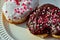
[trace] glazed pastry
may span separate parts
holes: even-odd
[[[42,37],[45,37],[48,36],[50,34],[55,35],[51,33],[54,33],[54,32],[52,32],[53,29],[52,28],[53,27],[53,23],[56,23],[54,25],[57,25],[58,22],[59,22],[60,19],[58,15],[60,15],[60,10],[58,10],[59,8],[56,7],[57,7],[51,4],[44,4],[44,5],[42,5],[41,7],[40,6],[38,8],[36,8],[37,9],[31,12],[30,16],[29,16],[29,19],[27,23],[27,25],[30,31],[32,34],[35,34],[35,35],[41,35]],[[59,26],[57,32],[60,28]],[[55,14],[58,14],[58,15],[55,15]],[[56,8],[57,10],[55,10]],[[55,18],[55,16],[57,17]],[[57,11],[59,11],[57,12]],[[45,34],[43,35],[43,34]],[[54,10],[55,10],[55,11]],[[56,28],[56,27],[55,27]],[[55,30],[54,30],[55,31]],[[59,33],[59,32],[58,32]],[[59,34],[60,35],[60,34]]]
[[[60,38],[60,9],[59,8],[55,8],[53,9],[52,10],[52,17],[51,22],[52,20],[51,29],[52,29],[51,32],[52,36],[56,38]]]
[[[30,12],[35,9],[38,5],[38,1],[36,0],[7,0],[4,4],[2,8],[3,13],[7,20],[8,21],[12,23],[16,23],[15,24],[24,22],[29,14],[29,12]]]

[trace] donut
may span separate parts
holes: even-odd
[[[6,18],[8,22],[16,24],[23,23],[27,18],[27,16],[31,13],[28,13],[35,9],[38,5],[38,1],[36,0],[6,0],[4,4],[3,5],[2,10],[3,14]]]
[[[56,38],[60,38],[60,9],[59,8],[56,8],[52,9],[52,21],[51,28],[51,32],[52,36]]]
[[[28,26],[28,28],[32,34],[34,34],[34,35],[41,35],[44,38],[44,37],[47,37],[48,35],[52,35],[54,37],[57,36],[57,38],[60,37],[60,36],[55,35],[56,33],[60,35],[60,26],[59,25],[60,25],[60,9],[54,5],[52,4],[43,4],[42,6],[38,6],[35,10],[32,11],[32,12],[30,13],[28,21],[27,21],[27,26]],[[56,30],[56,31],[55,31]],[[54,35],[54,36],[53,35]]]

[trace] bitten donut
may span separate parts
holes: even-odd
[[[59,27],[60,23],[60,9],[57,7],[51,4],[44,4],[44,5],[37,7],[36,10],[32,11],[30,15],[29,14],[29,18],[27,22],[27,25],[31,33],[37,35],[41,35],[43,38],[49,35],[53,35],[51,36],[55,37],[57,36],[57,39],[59,37],[60,39],[60,36],[56,35],[54,34],[58,33],[60,35],[60,25]],[[54,29],[55,29],[55,30],[54,31]],[[53,36],[54,35],[56,36]]]
[[[24,22],[29,14],[29,12],[30,12],[35,9],[38,5],[38,1],[36,0],[6,0],[2,8],[3,15],[6,17],[7,21],[9,21],[11,23],[16,23],[14,24],[23,23]]]

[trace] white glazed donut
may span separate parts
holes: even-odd
[[[23,19],[27,19],[26,18],[29,14],[29,12],[35,9],[38,5],[39,4],[37,0],[6,0],[6,1],[3,6],[2,9],[3,12],[7,20],[12,20],[9,22],[16,22],[14,23],[18,22],[16,23],[21,22],[26,21]]]

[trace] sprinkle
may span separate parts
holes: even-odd
[[[27,8],[28,7],[24,6],[24,9],[27,10]]]
[[[25,2],[24,4],[23,2],[22,6],[26,6]]]
[[[60,22],[59,25],[60,27]]]
[[[31,14],[30,17],[33,17]]]
[[[38,20],[38,23],[42,23],[42,21],[40,20]]]
[[[14,17],[15,20],[17,17]]]
[[[19,1],[17,0],[15,0],[16,4],[19,5],[20,5]]]
[[[60,26],[57,26],[57,29],[60,30]]]
[[[50,7],[47,8],[50,9]]]
[[[57,11],[60,12],[60,9]]]
[[[16,9],[19,10],[19,8]]]
[[[29,6],[31,3],[32,2],[28,2]]]
[[[36,14],[36,12],[33,13]]]
[[[54,11],[57,12],[57,10]]]
[[[36,25],[36,29],[40,27]]]
[[[7,13],[7,11],[4,12]]]
[[[22,8],[19,9],[22,10]]]
[[[29,6],[29,9],[32,10],[32,8],[33,7]]]
[[[20,11],[17,12],[20,13]]]
[[[36,23],[34,20],[33,23]]]
[[[40,9],[38,9],[38,12],[40,12]]]
[[[42,25],[41,23],[40,25]]]
[[[41,25],[40,28],[42,28],[42,27]],[[42,30],[43,30],[44,29],[42,29]]]
[[[14,9],[15,12],[17,12],[17,9]]]
[[[45,11],[44,9],[43,11]]]
[[[30,29],[33,30],[33,25],[31,25]]]
[[[44,14],[43,12],[42,14]]]
[[[10,20],[10,19],[11,18],[7,19]]]
[[[39,24],[36,25],[39,26]]]
[[[23,12],[25,12],[24,9]]]
[[[21,14],[23,14],[22,11]]]
[[[28,8],[31,10],[32,12],[32,8]]]
[[[30,18],[33,19],[33,17]]]

